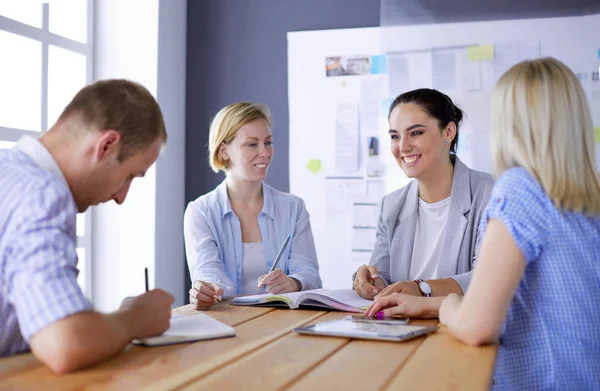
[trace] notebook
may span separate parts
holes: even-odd
[[[172,315],[169,329],[161,335],[133,341],[134,344],[149,346],[157,346],[173,344],[226,337],[235,336],[235,332],[234,328],[219,321],[203,313],[199,313],[194,315]]]
[[[295,310],[301,306],[313,306],[343,311],[360,313],[365,311],[372,303],[372,301],[364,299],[351,289],[332,290],[324,289],[317,289],[276,295],[270,294],[254,295],[234,298],[230,304],[243,306],[244,305],[288,307]]]

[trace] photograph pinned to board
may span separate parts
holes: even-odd
[[[371,178],[382,177],[385,171],[385,167],[379,158],[379,137],[368,137],[367,140],[368,152],[367,157],[367,161],[365,169],[365,173],[366,177]]]
[[[365,55],[355,55],[351,56],[334,56],[326,57],[326,77],[335,76],[343,76],[366,75],[371,74],[371,56]]]

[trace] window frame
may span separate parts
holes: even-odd
[[[90,84],[93,80],[93,48],[94,14],[95,0],[82,0],[87,2],[87,39],[85,44],[50,32],[49,27],[50,6],[48,2],[40,3],[42,10],[42,27],[38,28],[0,15],[0,30],[41,42],[42,57],[41,102],[41,132],[24,129],[5,127],[0,124],[0,140],[10,142],[17,142],[20,137],[27,135],[37,138],[45,132],[52,124],[48,124],[49,47],[51,45],[84,55],[86,59],[86,84]],[[92,275],[93,263],[93,237],[92,233],[94,208],[89,208],[85,213],[85,234],[77,237],[77,248],[85,249],[84,270],[84,295],[93,302],[93,282]]]

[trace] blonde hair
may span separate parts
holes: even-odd
[[[59,117],[58,122],[67,122],[73,124],[73,131],[78,132],[89,130],[103,131],[110,130],[117,130],[121,136],[121,142],[118,159],[122,162],[136,153],[146,149],[160,139],[164,145],[167,141],[167,134],[162,113],[157,101],[145,87],[133,81],[121,79],[111,79],[98,81],[82,88],[65,108]]]
[[[209,163],[214,172],[226,171],[228,167],[227,164],[220,155],[219,149],[222,144],[229,144],[234,138],[238,130],[245,125],[259,119],[265,120],[270,129],[271,125],[270,111],[267,105],[256,103],[238,102],[229,105],[220,110],[216,115],[210,125],[209,138]]]
[[[520,166],[526,169],[535,177],[558,208],[600,215],[600,181],[595,169],[593,125],[585,93],[573,72],[561,62],[553,58],[542,58],[517,64],[502,76],[498,82],[492,98],[491,144],[495,171],[498,175],[511,167]]]

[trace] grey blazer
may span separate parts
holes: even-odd
[[[446,223],[442,238],[438,272],[439,278],[454,278],[465,293],[470,281],[472,269],[477,257],[482,238],[478,230],[480,218],[489,201],[494,182],[493,177],[489,174],[470,169],[456,157],[454,165],[451,200]],[[410,184],[384,197],[382,202],[376,237],[376,242],[370,263],[378,268],[379,274],[386,283],[408,280],[411,267],[412,253],[418,215],[418,182],[413,180]]]

